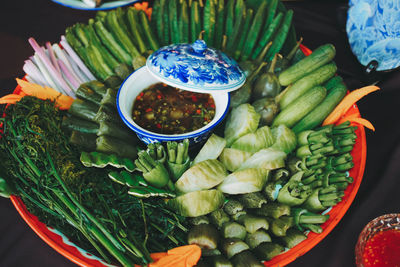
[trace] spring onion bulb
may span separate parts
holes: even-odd
[[[57,62],[63,74],[64,75],[65,75],[67,82],[69,82],[72,86],[74,88],[78,88],[80,84],[78,80],[76,80],[74,76],[70,71],[67,66],[66,66],[62,60],[58,59]]]
[[[61,74],[57,71],[56,67],[52,64],[44,49],[45,48],[40,47],[34,38],[29,38],[28,40],[38,57],[42,62],[43,64],[43,68],[47,69],[47,70],[52,77],[54,82],[63,93],[73,97],[75,96],[75,94],[63,78]]]
[[[78,70],[80,69],[74,69],[70,61],[70,59],[68,59],[68,56],[64,50],[60,48],[60,46],[56,43],[52,45],[52,49],[53,49],[58,59],[62,61],[74,77],[79,83],[79,84],[76,88],[72,88],[75,90],[73,91],[76,91],[80,84],[84,83],[87,80],[81,79],[82,78],[78,75],[82,72]]]
[[[96,79],[92,73],[90,71],[79,57],[72,48],[67,41],[64,35],[63,36],[62,34],[60,43],[67,52],[71,57],[77,64],[79,67],[85,74],[90,80],[96,80]]]
[[[24,65],[23,68],[24,72],[34,81],[34,83],[44,86],[46,83],[45,79],[40,71],[36,65],[30,60],[26,60]]]

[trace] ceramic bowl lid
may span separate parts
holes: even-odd
[[[347,33],[350,45],[352,50],[362,65],[367,66],[372,63],[376,64],[376,70],[383,71],[398,68],[400,65],[400,0],[350,0],[346,28]]]
[[[235,60],[229,57],[224,53],[212,48],[208,48],[206,44],[203,40],[198,40],[191,44],[175,44],[163,47],[158,50],[148,57],[146,65],[150,73],[163,82],[169,85],[182,89],[195,92],[208,93],[217,91],[224,92],[229,92],[240,88],[244,83],[246,79],[244,74]]]

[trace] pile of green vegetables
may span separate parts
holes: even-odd
[[[124,167],[128,168],[133,165],[133,159],[121,158],[114,154],[98,154],[97,161],[101,159],[107,162],[96,166],[102,168],[86,168],[80,163],[81,148],[71,144],[62,128],[64,114],[55,107],[53,102],[40,100],[34,97],[26,96],[20,101],[4,110],[6,115],[1,119],[3,130],[0,140],[1,154],[2,182],[7,181],[6,186],[2,187],[3,195],[13,194],[21,197],[28,210],[37,216],[40,221],[59,230],[81,247],[111,263],[119,262],[122,266],[131,266],[135,264],[145,264],[151,262],[150,252],[161,251],[185,244],[185,220],[167,209],[163,200],[159,198],[144,199],[128,195],[128,188],[112,181],[108,175]]]
[[[342,79],[336,75],[335,48],[329,44],[319,47],[306,58],[299,48],[301,41],[296,42],[292,21],[293,11],[287,11],[279,0],[264,1],[252,0],[155,0],[150,20],[145,12],[132,7],[100,12],[86,24],[78,23],[66,29],[66,39],[99,81],[91,81],[80,85],[71,108],[66,112],[58,111],[52,102],[27,97],[3,110],[2,126],[0,165],[5,171],[0,178],[0,195],[7,196],[14,194],[20,196],[30,212],[39,217],[40,221],[61,231],[81,247],[111,263],[119,262],[123,266],[151,263],[150,252],[163,251],[186,243],[199,245],[203,250],[199,266],[262,266],[261,261],[268,260],[307,239],[307,231],[322,233],[322,225],[330,216],[322,214],[341,201],[346,187],[354,181],[347,173],[353,167],[352,150],[356,139],[355,128],[349,124],[319,126],[348,91]],[[146,57],[162,45],[193,41],[202,37],[209,46],[219,49],[238,60],[247,77],[245,85],[231,94],[230,112],[226,119],[199,150],[189,150],[188,140],[143,146],[121,120],[116,109],[117,88],[132,71],[144,65]]]

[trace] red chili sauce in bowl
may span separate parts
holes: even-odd
[[[364,267],[384,267],[393,267],[400,266],[400,230],[392,229],[378,232],[370,239],[366,242],[363,255],[363,263]]]
[[[205,126],[214,118],[215,112],[215,105],[214,100],[210,94],[196,93],[183,90],[161,83],[157,83],[143,90],[136,98],[133,105],[132,114],[133,120],[141,127],[151,132],[163,134],[181,134],[197,130]]]

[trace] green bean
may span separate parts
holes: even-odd
[[[204,40],[207,44],[209,46],[213,46],[214,37],[215,19],[215,5],[214,0],[206,0],[206,3],[203,11],[204,13],[203,20],[204,30],[205,32],[204,36]]]
[[[244,61],[248,59],[249,58],[258,38],[261,28],[264,14],[266,7],[266,2],[263,2],[259,7],[257,11],[251,26],[248,32],[247,36],[246,41],[242,50],[241,56],[241,60]]]
[[[230,37],[233,31],[234,12],[234,6],[235,0],[228,0],[227,7],[227,12],[225,30],[225,35],[226,35],[228,39]]]
[[[253,16],[253,10],[251,9],[247,9],[245,21],[244,23],[242,32],[248,32]],[[238,59],[239,58],[243,47],[246,40],[246,34],[242,34],[238,43],[236,50],[234,54],[234,58]]]
[[[141,54],[139,52],[126,33],[123,29],[118,22],[117,18],[116,11],[109,11],[109,12],[105,19],[108,27],[112,34],[114,34],[115,39],[120,42],[120,45],[134,57],[135,57]]]
[[[170,28],[169,17],[169,7],[166,1],[167,0],[161,0],[161,6],[163,6],[164,7],[163,12],[163,35],[164,45],[166,45],[170,44],[171,39],[170,38],[170,33],[169,26]]]
[[[279,53],[283,45],[286,40],[291,24],[293,16],[293,10],[288,10],[278,31],[276,34],[272,45],[268,52],[266,57],[269,62],[272,59],[276,53]]]
[[[236,41],[242,29],[243,25],[242,21],[244,21],[246,16],[246,7],[244,4],[243,0],[239,0],[236,2],[235,9],[235,19],[232,33],[228,38],[228,45],[227,50],[233,53],[236,46]]]
[[[224,0],[218,0],[217,13],[216,21],[215,34],[214,47],[218,49],[220,49],[222,45],[223,36],[224,32],[224,23],[225,15],[224,4]]]
[[[145,33],[145,37],[146,37],[149,44],[150,44],[150,48],[154,51],[158,50],[159,46],[159,45],[149,24],[148,18],[146,14],[143,10],[140,10],[139,13],[140,21],[143,27]]]
[[[105,28],[103,23],[100,21],[96,21],[94,24],[95,29],[97,34],[102,42],[108,49],[120,62],[124,62],[130,66],[132,65],[132,59],[131,55],[124,50],[117,42],[110,32]]]
[[[191,34],[192,38],[192,42],[196,41],[199,37],[199,35],[202,29],[201,10],[201,6],[199,2],[198,1],[194,1],[192,5],[192,24],[191,28],[192,32]]]
[[[168,9],[169,19],[169,26],[171,42],[174,43],[174,44],[179,42],[179,33],[177,15],[177,0],[169,0],[168,5],[169,11]]]
[[[127,19],[129,24],[130,32],[132,33],[133,37],[136,41],[137,44],[139,48],[140,53],[143,53],[148,50],[142,38],[142,36],[138,30],[138,23],[136,18],[135,17],[136,15],[133,9],[129,8],[127,11],[126,16]]]
[[[189,41],[189,25],[188,6],[186,0],[182,0],[181,9],[179,20],[180,41],[182,43],[188,43]]]

